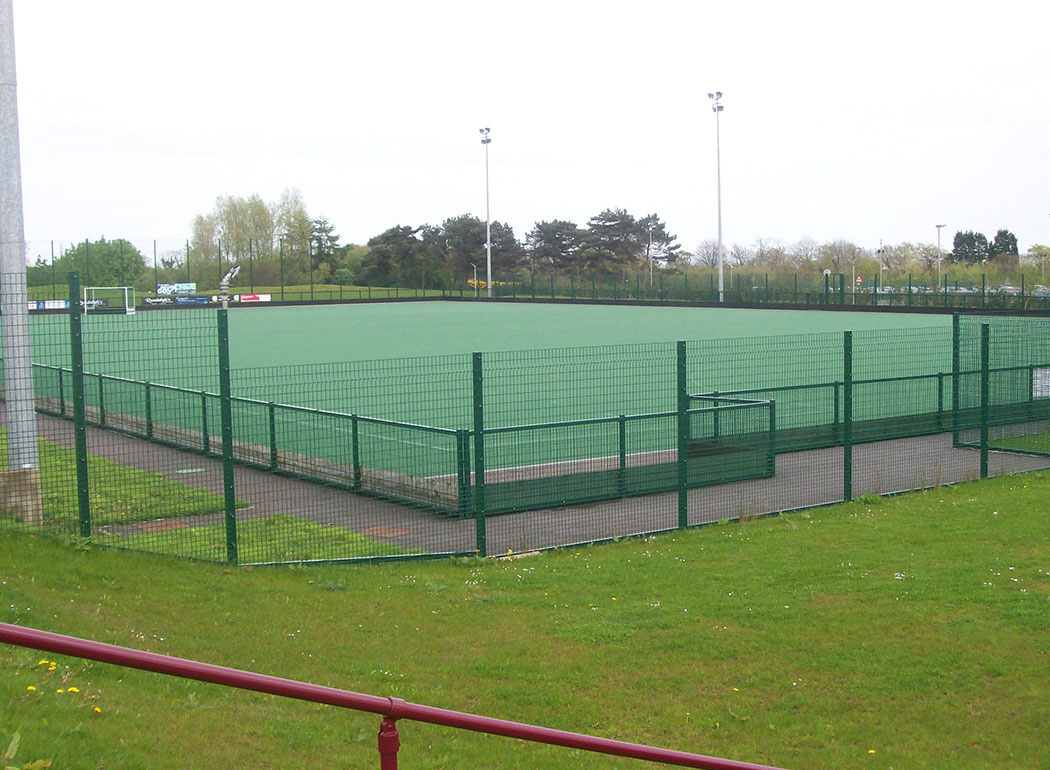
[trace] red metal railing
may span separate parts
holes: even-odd
[[[635,758],[665,764],[713,770],[779,770],[772,767],[659,748],[480,716],[406,702],[397,698],[369,695],[269,676],[32,629],[0,622],[0,642],[191,679],[378,714],[383,716],[378,737],[381,770],[397,770],[399,739],[396,722],[405,719],[618,756]]]

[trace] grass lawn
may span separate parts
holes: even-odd
[[[459,560],[324,567],[236,569],[103,549],[75,549],[51,538],[0,532],[0,620],[244,669],[493,716],[790,768],[1030,768],[1050,766],[1050,560],[1049,473],[1004,478],[753,521],[512,560]],[[376,717],[70,659],[17,648],[0,648],[0,744],[20,732],[19,763],[53,758],[55,767],[375,767]],[[637,768],[641,764],[403,721],[401,758],[405,767]]]
[[[338,526],[316,524],[287,514],[238,521],[238,559],[240,563],[264,563],[392,556],[405,554],[409,552]],[[220,522],[163,531],[128,534],[105,534],[95,539],[102,544],[172,555],[211,560],[226,560],[226,525]]]
[[[156,474],[125,466],[94,455],[88,455],[88,472],[92,522],[95,527],[125,524],[155,519],[222,512],[224,507],[223,497],[205,490],[183,485]],[[41,493],[44,519],[48,524],[72,531],[77,528],[78,508],[74,451],[43,439],[38,439],[38,449],[41,472]],[[6,431],[0,428],[0,454],[6,453]]]

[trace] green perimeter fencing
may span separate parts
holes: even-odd
[[[0,526],[42,526],[111,545],[227,562],[260,563],[504,553],[648,533],[916,488],[1050,465],[1046,428],[1050,407],[1050,322],[1041,319],[956,317],[952,328],[925,328],[522,351],[258,368],[230,368],[230,348],[247,342],[229,338],[226,310],[206,308],[168,313],[82,316],[75,301],[71,313],[33,317],[30,330],[40,463],[38,495],[8,481]]]

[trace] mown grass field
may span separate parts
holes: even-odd
[[[214,663],[476,713],[790,768],[1033,768],[1050,766],[1050,560],[1049,473],[1004,478],[668,535],[510,560],[476,560],[245,570],[86,547],[8,531],[0,533],[0,620]],[[53,758],[55,768],[375,767],[375,717],[69,659],[0,647],[0,744],[20,732],[19,762]],[[641,767],[636,763],[402,721],[401,765],[414,768]]]

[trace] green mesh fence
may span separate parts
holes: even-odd
[[[226,311],[218,309],[161,310],[132,314],[82,315],[75,311],[31,316],[32,381],[3,386],[32,389],[40,449],[39,516],[6,501],[1,526],[41,526],[111,545],[225,562],[260,563],[500,553],[597,541],[780,511],[1050,465],[1050,322],[1036,319],[958,317],[953,328],[924,328],[553,349],[268,367],[229,367],[230,352],[259,341],[229,335]]]

